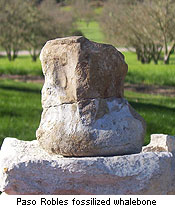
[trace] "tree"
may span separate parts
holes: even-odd
[[[1,0],[0,3],[0,12],[1,10],[0,17],[0,44],[5,50],[7,54],[9,60],[14,60],[17,56],[19,50],[23,45],[24,42],[22,36],[23,38],[25,27],[25,23],[24,19],[26,12],[26,3],[25,1],[17,0]]]
[[[72,11],[66,11],[62,10],[62,7],[53,0],[46,0],[42,2],[39,7],[39,13],[43,14],[45,20],[46,20],[44,25],[47,27],[47,39],[51,39],[65,36],[70,35],[72,31],[75,27],[74,22]]]
[[[71,4],[73,9],[73,13],[74,13],[76,19],[80,20],[84,20],[87,24],[88,27],[90,21],[94,19],[94,15],[95,15],[94,11],[91,5],[91,1],[87,0],[83,0],[79,1],[75,0],[71,0]]]
[[[67,35],[71,35],[74,21],[72,13],[61,10],[60,4],[57,4],[55,0],[44,0],[39,2],[38,0],[0,0],[0,7],[1,11],[0,16],[0,45],[6,50],[9,60],[14,60],[17,56],[18,51],[23,48],[27,49],[30,53],[34,62],[36,60],[39,54],[41,48],[47,40],[65,36]]]
[[[175,0],[132,0],[134,1],[125,0],[121,1],[117,0],[110,0],[105,4],[103,12],[101,19],[101,24],[106,35],[108,40],[113,43],[116,44],[116,43],[120,45],[134,47],[136,51],[138,59],[143,63],[149,63],[152,59],[156,64],[160,58],[161,52],[164,48],[164,62],[167,63],[169,62],[169,57],[174,48],[174,39],[175,17],[174,11],[175,7]]]
[[[28,24],[28,39],[26,43],[34,61],[35,61],[38,56],[40,52],[39,49],[43,46],[46,41],[52,39],[66,36],[71,35],[73,28],[75,28],[74,24],[74,19],[72,14],[71,11],[66,11],[62,10],[61,4],[57,4],[55,0],[43,0],[40,4],[36,6],[32,6],[32,7]]]
[[[163,40],[164,58],[164,62],[165,64],[169,64],[170,55],[171,55],[174,50],[175,44],[175,1],[173,0],[154,0],[156,1],[147,0],[149,4],[149,11],[153,18],[157,24],[157,29],[161,35]]]
[[[24,42],[24,46],[29,52],[31,56],[33,61],[36,61],[39,55],[41,47],[42,47],[46,40],[46,34],[45,22],[47,26],[47,24],[44,15],[38,11],[38,1],[28,1],[27,10],[27,12],[25,16],[25,29],[23,38]]]

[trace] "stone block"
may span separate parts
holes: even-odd
[[[174,156],[169,152],[162,152],[158,153],[150,152],[128,155],[108,157],[96,157],[68,158],[55,155],[50,155],[41,148],[36,140],[30,142],[22,141],[11,138],[5,138],[0,154],[0,191],[10,194],[22,195],[23,194],[35,194],[40,195],[44,194],[49,195],[79,194],[90,195],[121,195],[135,194],[139,195],[156,194],[164,195],[167,194],[175,194],[175,188],[174,184],[175,178],[175,171]]]

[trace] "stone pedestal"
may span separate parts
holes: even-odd
[[[0,154],[0,190],[8,194],[40,194],[38,195],[46,194],[50,195],[67,194],[102,195],[133,194],[138,194],[142,195],[149,194],[175,194],[175,158],[171,152],[144,152],[137,154],[119,156],[105,157],[97,157],[67,158],[56,155],[50,155],[41,148],[36,140],[29,142],[19,140],[11,138],[5,138]]]

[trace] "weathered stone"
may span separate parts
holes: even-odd
[[[67,156],[101,156],[117,155],[137,153],[141,151],[143,143],[145,130],[144,127],[144,123],[135,117],[133,110],[131,111],[127,101],[123,99],[110,98],[106,99],[99,99],[85,100],[77,103],[69,104],[65,104],[60,106],[45,108],[42,115],[40,126],[37,132],[37,137],[41,145],[46,151]]]
[[[62,104],[72,103],[86,99],[103,98],[116,97],[120,98],[123,97],[123,89],[124,81],[128,68],[124,60],[124,56],[111,45],[95,43],[83,37],[67,37],[69,38],[64,38],[48,41],[42,50],[40,56],[43,72],[45,76],[45,83],[42,92],[42,104],[45,108]]]
[[[161,152],[159,153],[149,152],[130,155],[107,157],[94,157],[72,158],[59,157],[58,155],[50,155],[38,146],[38,141],[28,142],[10,138],[5,138],[0,155],[0,191],[4,192],[7,194],[84,194],[116,194],[114,195],[121,194],[175,194],[175,187],[173,184],[175,180],[175,160],[171,152]]]
[[[131,107],[126,100],[122,99],[123,95],[123,84],[125,76],[127,72],[127,66],[124,60],[124,56],[119,52],[113,46],[92,42],[83,37],[70,37],[48,41],[42,50],[41,57],[42,66],[45,77],[45,83],[42,92],[42,99],[43,111],[40,125],[37,131],[37,138],[44,149],[50,153],[60,154],[66,156],[81,156],[118,155],[136,153],[140,152],[144,140],[145,126],[145,122]]]
[[[149,144],[146,146],[142,148],[143,152],[150,152],[148,151],[157,152],[161,152],[165,151],[173,153],[175,153],[175,136],[166,135],[162,134],[152,134],[151,136],[151,140]]]

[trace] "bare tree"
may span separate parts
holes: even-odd
[[[26,12],[25,7],[26,9],[26,4],[24,1],[18,0],[1,0],[0,3],[0,12],[1,10],[0,17],[0,44],[5,50],[7,54],[9,60],[14,60],[17,56],[19,50],[22,46],[24,42],[22,38],[24,34],[25,27],[25,23],[24,19]]]
[[[108,40],[109,41],[115,44],[134,47],[136,51],[138,59],[143,63],[149,63],[152,59],[156,64],[160,58],[161,52],[164,48],[164,62],[167,63],[169,62],[169,57],[174,48],[174,40],[175,16],[174,9],[175,4],[175,0],[146,0],[142,1],[136,0],[131,1],[125,0],[121,1],[117,0],[110,0],[105,4],[101,20],[101,24]]]
[[[87,24],[88,27],[90,21],[94,19],[94,14],[95,16],[94,10],[91,4],[91,1],[89,0],[81,0],[79,1],[75,0],[71,0],[71,3],[73,11],[74,14],[76,19],[80,20],[84,20]]]
[[[29,20],[27,24],[28,26],[28,35],[27,40],[26,42],[29,50],[30,50],[33,60],[37,60],[36,59],[39,53],[39,50],[41,47],[47,40],[66,36],[71,34],[72,29],[74,26],[73,24],[74,20],[71,11],[66,11],[62,10],[61,6],[54,0],[44,0],[37,6],[32,6],[30,16],[28,19]]]
[[[38,56],[39,56],[40,50],[41,46],[42,47],[46,40],[46,32],[44,24],[46,21],[42,13],[39,13],[37,5],[38,3],[38,1],[28,1],[27,10],[27,12],[25,16],[25,25],[26,25],[23,38],[24,40],[24,46],[29,52],[31,56],[33,61],[36,61]]]
[[[171,55],[174,50],[175,44],[175,1],[173,0],[153,0],[155,1],[148,0],[150,1],[147,0],[149,4],[149,12],[153,19],[155,20],[157,29],[161,35],[163,43],[164,55],[164,62],[165,64],[169,64],[170,55]]]
[[[54,0],[43,0],[39,2],[38,0],[0,0],[0,7],[1,11],[0,16],[0,44],[6,51],[9,60],[14,60],[17,56],[18,51],[23,48],[27,49],[30,53],[34,62],[36,60],[39,54],[41,48],[47,40],[65,36],[71,35],[73,30],[74,24],[73,25],[74,19],[71,11],[67,12],[62,9],[60,5]]]
[[[34,0],[32,1],[34,2],[29,2],[28,9],[28,14],[26,18],[26,24],[25,45],[27,49],[28,49],[32,57],[33,61],[37,61],[36,60],[40,52],[41,47],[42,47],[47,40],[65,36],[71,34],[71,33],[73,26],[73,17],[71,13],[72,12],[67,12],[62,10],[59,3],[58,5],[55,0],[44,0],[39,3]]]

